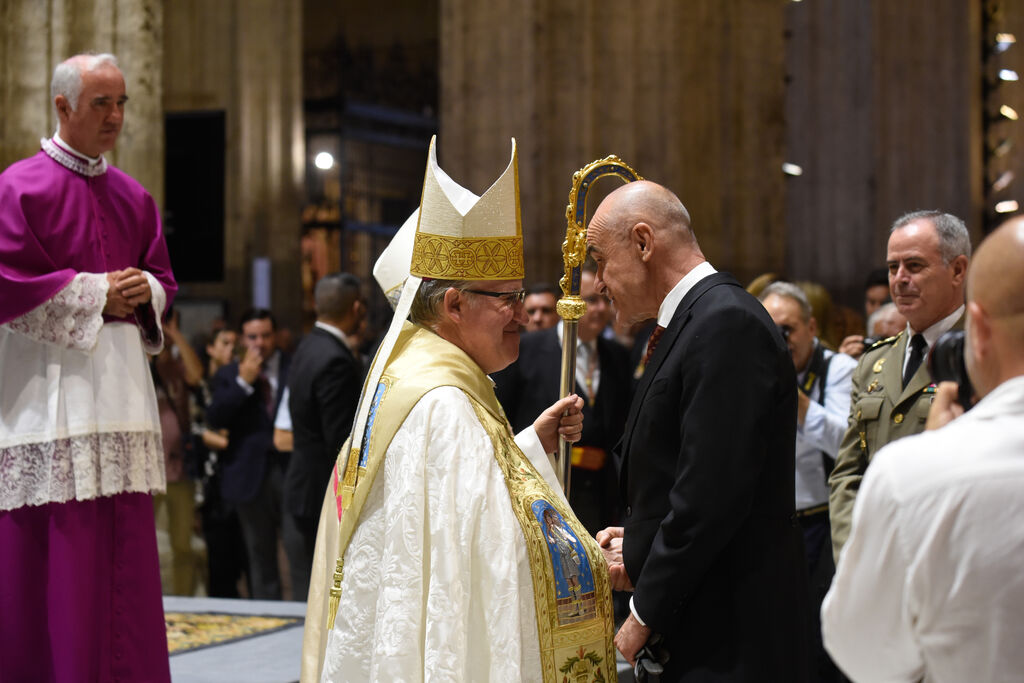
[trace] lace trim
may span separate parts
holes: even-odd
[[[160,432],[156,431],[98,433],[40,443],[18,445],[0,449],[0,510],[8,510],[26,506],[73,500],[85,500],[128,492],[161,493],[165,488],[165,475]]]
[[[107,162],[101,155],[99,163],[91,165],[79,158],[56,145],[52,140],[44,138],[40,140],[41,147],[46,154],[66,168],[86,177],[95,177],[104,174],[107,170]]]
[[[104,274],[80,273],[73,278],[71,282],[50,299],[24,315],[3,325],[13,331],[35,340],[66,348],[87,351],[95,346],[103,322],[102,313],[109,284]]]

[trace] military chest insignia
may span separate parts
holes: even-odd
[[[933,383],[923,389],[923,393],[926,394],[935,394],[936,392],[936,385],[937,384]]]
[[[874,392],[878,387],[879,381],[876,377],[870,384],[867,388],[867,392],[870,393]]]
[[[873,367],[873,373],[880,373],[887,358],[879,358],[875,363]]]

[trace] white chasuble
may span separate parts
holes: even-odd
[[[339,546],[343,560],[336,616],[325,638],[307,629],[303,670],[304,681],[316,675],[309,648],[322,648],[323,681],[510,681],[615,680],[610,587],[600,550],[574,517],[561,494],[538,471],[553,475],[545,454],[528,459],[513,440],[488,379],[462,351],[428,331],[407,325],[375,394],[363,447],[352,455],[335,497],[332,486],[324,508],[307,619],[326,624],[322,606],[329,581]],[[347,500],[339,531],[336,500]],[[321,536],[339,535],[333,545]]]

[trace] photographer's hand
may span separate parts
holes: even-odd
[[[857,359],[861,355],[862,355],[866,347],[864,340],[865,338],[861,335],[849,335],[843,339],[837,351],[843,353]]]
[[[938,384],[929,412],[925,429],[930,430],[941,428],[964,413],[964,408],[957,403],[958,393],[958,385],[954,382],[945,381]]]

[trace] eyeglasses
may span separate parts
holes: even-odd
[[[526,290],[522,289],[505,292],[497,292],[473,289],[466,289],[462,291],[501,299],[506,305],[511,306],[521,303],[525,300],[526,294]]]

